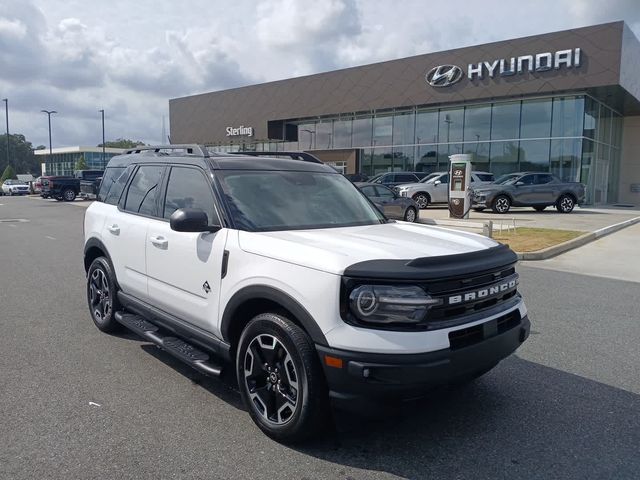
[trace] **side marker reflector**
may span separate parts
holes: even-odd
[[[324,360],[325,358],[325,364],[330,367],[338,368],[342,368],[343,366],[343,360],[339,358],[326,355],[325,354]]]

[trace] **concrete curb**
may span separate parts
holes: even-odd
[[[516,252],[519,260],[535,261],[540,260],[544,260],[584,245],[611,233],[613,233],[627,227],[640,222],[640,217],[637,217],[615,224],[599,229],[593,232],[586,233],[578,237],[556,245],[540,250],[532,252],[526,252],[522,253]]]

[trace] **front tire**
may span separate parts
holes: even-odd
[[[562,195],[558,200],[556,206],[557,211],[561,213],[569,213],[573,210],[575,206],[575,202],[573,198],[569,195]]]
[[[508,212],[511,206],[511,202],[509,198],[505,195],[500,195],[495,199],[493,203],[492,210],[496,213],[500,214],[504,214]]]
[[[297,442],[318,432],[325,425],[328,414],[328,394],[322,370],[312,341],[302,329],[284,316],[272,313],[265,313],[254,317],[244,329],[239,342],[236,359],[236,367],[240,393],[252,419],[263,432],[278,441],[289,442]]]
[[[404,221],[410,222],[412,223],[416,221],[417,219],[417,213],[416,209],[412,207],[408,207],[405,213],[404,217]]]
[[[74,201],[76,197],[76,192],[72,189],[65,189],[62,193],[62,198],[66,201],[71,202],[69,201]]]
[[[109,261],[106,257],[98,257],[92,263],[89,269],[87,277],[87,299],[92,319],[97,328],[103,332],[110,333],[120,330],[121,326],[114,318],[115,312],[121,308],[117,298],[117,290],[115,282],[115,276]]]
[[[422,192],[417,194],[412,197],[413,199],[417,204],[419,209],[426,209],[428,206],[430,202],[430,198],[428,194]]]

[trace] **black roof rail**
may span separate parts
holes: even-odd
[[[307,162],[323,164],[324,163],[315,156],[309,153],[300,151],[269,152],[265,151],[240,151],[236,152],[229,152],[227,153],[239,155],[258,156],[272,156],[270,157],[285,156],[292,158],[290,159],[306,161]]]
[[[197,144],[172,144],[170,145],[146,146],[139,146],[126,150],[124,154],[134,154],[146,152],[162,153],[163,151],[170,150],[185,150],[188,154],[208,158],[209,154],[207,148]]]

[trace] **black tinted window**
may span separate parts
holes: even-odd
[[[394,196],[393,192],[389,189],[385,187],[381,186],[377,186],[376,188],[377,192],[377,196],[381,198],[393,198]]]
[[[417,179],[418,180],[416,176],[412,174],[396,174],[395,177],[395,182],[401,182],[410,183],[417,182]]]
[[[520,182],[526,185],[530,185],[534,183],[534,175],[525,175],[518,180],[518,183],[521,183]]]
[[[125,174],[125,167],[112,167],[105,170],[104,174],[96,200],[115,205],[118,203],[120,196],[128,178],[128,172]]]
[[[192,168],[174,167],[171,170],[166,192],[163,217],[168,219],[174,211],[180,208],[198,208],[203,210],[207,214],[210,224],[217,223],[218,219],[215,213],[214,202],[214,198],[208,182],[203,174],[198,170]]]
[[[480,181],[486,182],[490,182],[494,181],[494,177],[493,174],[477,174],[477,178],[478,177]]]
[[[442,175],[439,179],[443,184],[448,184],[449,182],[449,174],[444,174],[446,175]]]
[[[136,172],[128,190],[124,207],[125,210],[148,215],[156,215],[156,197],[164,167],[160,166],[141,166]]]
[[[538,184],[545,184],[550,182],[553,180],[553,176],[549,174],[537,174],[536,177],[535,183]]]
[[[365,186],[367,187],[362,187],[361,190],[366,196],[371,197],[375,197],[376,193],[375,192],[375,188],[372,186]]]

